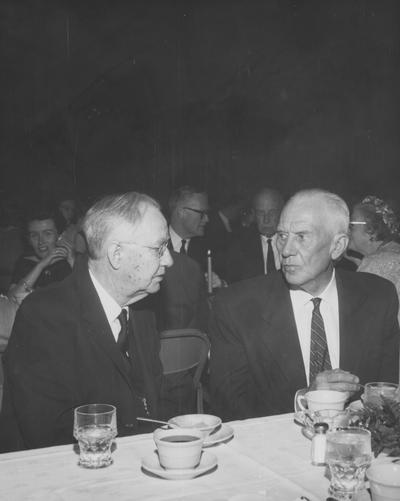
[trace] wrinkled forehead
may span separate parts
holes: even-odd
[[[324,205],[313,201],[299,200],[294,200],[286,204],[281,214],[278,226],[278,230],[291,231],[300,231],[310,229],[325,228],[330,220]]]

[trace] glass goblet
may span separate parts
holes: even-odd
[[[357,427],[348,427],[327,432],[326,461],[329,466],[331,477],[329,492],[332,497],[339,501],[350,501],[354,498],[354,494],[364,487],[364,483],[365,473],[372,460],[371,443],[371,435],[369,431],[365,429]]]
[[[89,404],[78,407],[74,410],[74,437],[78,440],[80,453],[79,461],[79,465],[88,468],[101,468],[112,464],[111,448],[113,441],[117,434],[116,414],[116,410],[115,406],[104,404]]]

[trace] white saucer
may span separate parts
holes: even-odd
[[[234,434],[234,431],[232,427],[226,424],[222,424],[218,430],[214,432],[207,436],[203,443],[203,447],[209,447],[228,440],[232,438]]]
[[[165,469],[160,465],[157,452],[154,452],[142,459],[142,468],[146,471],[154,474],[160,477],[171,480],[177,480],[192,479],[209,471],[217,465],[217,457],[211,453],[203,451],[199,465],[195,468],[183,469]]]

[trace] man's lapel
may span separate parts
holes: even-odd
[[[339,314],[340,352],[340,368],[344,370],[348,370],[354,373],[357,373],[358,366],[363,357],[363,351],[367,348],[362,327],[358,324],[364,321],[364,316],[358,314],[367,296],[366,291],[363,291],[356,287],[351,279],[350,273],[343,273],[337,269],[336,276],[338,296]]]
[[[88,270],[81,270],[81,276],[79,280],[79,285],[82,301],[81,307],[83,324],[85,329],[85,333],[91,338],[94,343],[102,349],[105,355],[109,357],[124,377],[131,387],[131,382],[119,349],[116,343],[105,313],[99,298],[92,282],[90,278]]]
[[[278,370],[280,375],[277,379],[284,379],[292,386],[295,381],[299,388],[306,385],[306,376],[300,344],[298,337],[295,320],[290,298],[289,290],[281,275],[276,274],[274,292],[268,296],[268,302],[263,309],[263,323],[262,327],[263,335],[263,341],[271,355],[276,366],[274,369]]]

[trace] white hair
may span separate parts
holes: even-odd
[[[314,201],[319,201],[321,205],[321,210],[325,209],[329,217],[329,221],[331,224],[331,229],[334,234],[343,233],[348,234],[349,230],[350,215],[348,206],[344,200],[337,194],[321,189],[305,189],[296,193],[289,199],[288,204],[293,201],[301,200]]]

